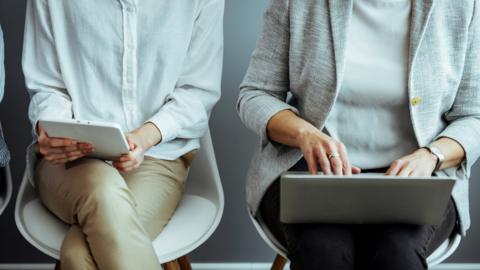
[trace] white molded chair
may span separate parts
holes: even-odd
[[[186,255],[196,249],[211,236],[218,226],[222,216],[224,207],[224,196],[213,148],[210,133],[207,133],[201,140],[201,148],[191,167],[184,196],[171,220],[162,232],[153,242],[158,259],[165,269],[180,270],[190,270],[191,266]],[[59,260],[60,248],[69,226],[61,221],[46,209],[39,200],[34,189],[27,179],[23,179],[16,204],[15,218],[18,229],[28,242],[47,255]]]
[[[271,270],[283,270],[287,262],[287,251],[271,233],[267,227],[256,219],[250,214],[249,215],[255,228],[261,237],[268,246],[275,251],[277,255],[272,265]],[[461,235],[456,233],[447,240],[432,254],[427,258],[429,268],[439,264],[445,260],[451,255],[452,255],[459,245],[461,240]]]
[[[9,165],[8,165],[3,168],[0,168],[1,172],[3,175],[3,180],[0,180],[0,215],[3,213],[7,206],[12,196],[12,182],[11,171]]]

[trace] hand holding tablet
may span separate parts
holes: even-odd
[[[61,164],[81,158],[94,151],[93,145],[86,143],[80,143],[75,141],[75,140],[63,138],[55,138],[49,137],[41,125],[40,124],[36,127],[39,135],[38,138],[39,152],[43,155],[45,159],[54,164]]]
[[[112,160],[117,159],[121,156],[129,153],[129,146],[125,137],[121,129],[118,125],[111,123],[86,121],[72,120],[40,120],[39,125],[39,142],[42,152],[42,143],[43,145],[43,151],[47,150],[50,152],[46,156],[56,163],[64,163],[84,156],[88,156],[108,160]]]

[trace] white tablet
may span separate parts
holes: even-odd
[[[96,151],[88,155],[88,156],[102,159],[111,160],[129,152],[129,147],[126,139],[119,125],[113,123],[75,120],[45,120],[47,119],[38,121],[48,135],[49,137],[74,139],[79,142],[91,143]]]

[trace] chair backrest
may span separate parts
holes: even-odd
[[[2,169],[3,177],[3,181],[0,182],[0,215],[2,214],[8,205],[9,202],[12,196],[12,179],[10,167],[9,165],[8,165],[3,168]]]
[[[224,193],[220,177],[216,160],[210,131],[208,131],[201,139],[201,147],[190,169],[186,187],[186,194],[195,195],[208,199],[216,206],[216,214],[207,232],[192,245],[185,249],[184,250],[184,255],[192,251],[208,240],[218,227],[222,218],[225,204]]]
[[[187,181],[186,193],[196,195],[207,198],[213,201],[214,203],[223,207],[224,201],[224,196],[221,182],[216,160],[210,133],[209,130],[201,139],[201,147],[191,167]]]
[[[432,267],[439,264],[445,260],[455,252],[459,245],[461,240],[461,235],[455,232],[451,237],[444,242],[436,251],[427,258],[428,267]],[[249,211],[249,215],[258,233],[267,245],[278,254],[287,259],[287,249],[280,244],[279,242],[262,222],[254,218]]]

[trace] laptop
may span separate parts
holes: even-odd
[[[396,177],[386,176],[381,173],[368,173],[351,176],[312,175],[307,172],[289,172],[282,175],[280,181],[280,220],[284,223],[316,223],[339,224],[394,224],[435,225],[440,223],[450,199],[455,180],[454,178],[438,177]]]

